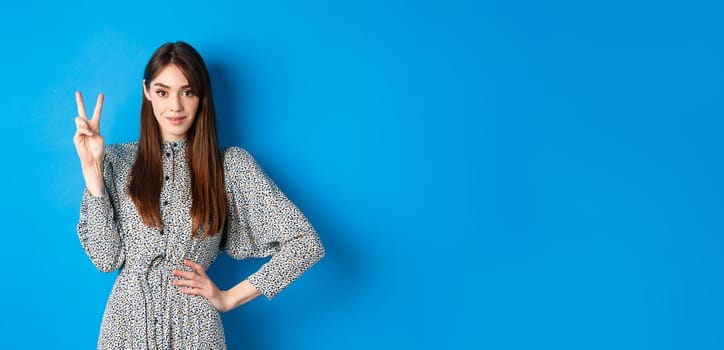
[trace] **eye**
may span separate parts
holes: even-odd
[[[195,96],[194,92],[191,90],[184,90],[182,93],[183,96],[187,97],[191,97]]]
[[[167,93],[165,92],[167,91],[162,90],[158,90],[157,89],[156,94],[161,97],[165,97]]]

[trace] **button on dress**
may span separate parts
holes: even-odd
[[[77,231],[82,247],[97,269],[106,272],[120,270],[112,289],[103,317],[98,342],[98,349],[226,349],[225,338],[219,313],[205,297],[185,294],[172,284],[174,269],[192,271],[182,263],[184,259],[193,260],[207,269],[221,250],[235,259],[272,256],[259,270],[248,277],[249,282],[270,300],[324,256],[324,249],[316,232],[302,213],[277,187],[248,152],[240,147],[230,147],[222,151],[228,209],[226,226],[223,231],[210,237],[202,234],[192,237],[190,175],[186,159],[186,141],[162,142],[163,182],[161,194],[161,215],[164,226],[162,230],[144,225],[127,191],[130,171],[135,161],[138,148],[138,142],[109,145],[105,148],[103,176],[105,184],[104,195],[95,198],[86,189],[83,195]]]

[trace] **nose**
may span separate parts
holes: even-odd
[[[183,107],[181,101],[181,97],[177,95],[176,96],[172,98],[170,102],[169,109],[172,112],[179,112],[183,110]]]

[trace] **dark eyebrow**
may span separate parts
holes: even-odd
[[[159,86],[163,88],[170,89],[170,87],[164,84],[160,83],[156,82],[158,83],[154,83],[153,86]],[[186,84],[188,85],[181,86],[180,89],[183,89],[190,88],[190,85]]]

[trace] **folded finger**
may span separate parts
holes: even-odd
[[[91,137],[95,135],[95,133],[88,129],[84,128],[78,128],[76,131],[76,135],[82,135]]]
[[[91,136],[95,134],[95,132],[89,128],[89,126],[87,122],[82,119],[78,118],[76,118],[76,131],[80,131],[84,134],[91,134],[88,136]]]
[[[78,115],[75,119],[75,123],[77,128],[88,128],[89,126],[87,120],[86,120],[79,116]]]
[[[76,146],[80,146],[84,144],[87,140],[89,137],[93,137],[93,136],[92,132],[79,130],[74,134],[73,138],[73,142]]]

